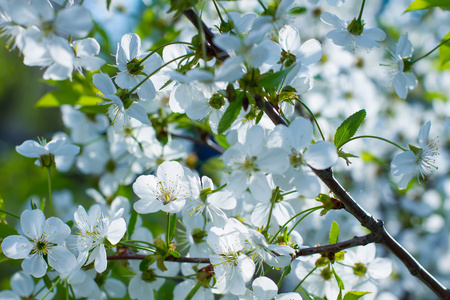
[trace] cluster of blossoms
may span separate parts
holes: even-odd
[[[214,299],[215,295],[243,299],[298,299],[313,295],[327,300],[365,295],[363,299],[377,299],[378,281],[391,276],[393,265],[387,258],[376,258],[375,245],[302,257],[301,250],[308,244],[323,243],[329,231],[328,221],[337,219],[348,236],[364,233],[347,218],[326,213],[346,207],[321,182],[317,174],[332,169],[343,170],[342,160],[358,164],[357,156],[346,152],[348,142],[368,136],[353,136],[367,114],[361,110],[337,126],[330,119],[340,119],[350,111],[346,105],[333,107],[314,92],[328,79],[330,89],[340,84],[329,79],[325,71],[333,59],[335,65],[329,68],[336,78],[347,72],[345,59],[363,48],[371,50],[387,37],[380,28],[366,28],[362,16],[365,0],[358,17],[347,23],[329,11],[314,14],[320,26],[334,28],[319,38],[303,40],[292,16],[297,7],[293,0],[283,0],[264,8],[264,14],[224,13],[215,29],[202,31],[188,42],[175,42],[143,50],[148,43],[135,33],[125,33],[115,47],[115,62],[86,78],[93,78],[85,86],[100,99],[100,106],[61,105],[62,120],[70,133],[56,133],[50,141],[26,141],[15,149],[20,155],[36,159],[36,165],[49,170],[49,206],[58,212],[57,196],[52,201],[50,168],[66,173],[76,168],[76,174],[93,177],[98,190],[91,187],[85,192],[96,201],[88,210],[68,200],[71,221],[65,223],[54,215],[46,219],[43,209],[25,210],[20,217],[20,234],[6,235],[1,244],[4,255],[11,259],[22,259],[22,270],[11,278],[11,291],[0,292],[0,297],[53,297],[57,288],[66,288],[73,298],[109,298],[153,299],[168,278],[178,279],[172,292],[174,299]],[[20,49],[26,65],[45,67],[43,79],[61,80],[72,79],[74,70],[80,72],[99,70],[106,62],[98,57],[100,50],[90,12],[83,6],[67,1],[0,1],[0,26],[12,47]],[[397,189],[406,189],[414,177],[422,181],[436,167],[437,139],[429,140],[431,121],[420,129],[417,147],[410,145],[408,150],[383,138],[376,137],[400,148],[403,152],[393,157],[390,167],[393,176],[402,176]],[[419,83],[411,69],[412,45],[406,33],[399,38],[388,67],[396,94],[404,100]],[[213,149],[220,164],[211,173],[195,167],[194,143]],[[167,216],[166,232],[154,237],[161,227],[150,232],[148,224],[158,223],[161,216]],[[170,9],[190,15],[189,5],[172,0]],[[342,61],[331,56],[330,45],[341,51]],[[333,224],[329,240],[336,244],[338,234]],[[103,110],[107,113],[85,113],[85,107]],[[331,1],[327,4],[342,7],[345,1]],[[368,117],[367,124],[374,129],[376,121]],[[339,127],[333,138],[330,132],[332,127]],[[36,284],[30,276],[45,279]],[[364,150],[348,148],[365,156]],[[128,260],[119,266],[111,261]],[[321,217],[311,214],[321,209]],[[319,2],[311,0],[308,5],[314,6]],[[395,191],[393,179],[389,191]],[[199,18],[193,25],[203,24]]]

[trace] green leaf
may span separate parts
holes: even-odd
[[[359,157],[350,153],[347,153],[341,150],[338,151],[338,156],[342,158],[346,161],[347,166],[348,166],[352,163],[349,160],[349,158],[357,158]]]
[[[333,244],[337,243],[339,235],[339,226],[337,222],[335,221],[333,221],[331,227],[329,237],[329,244]]]
[[[450,5],[448,0],[415,0],[414,2],[409,5],[405,12],[416,10],[426,9],[434,7],[439,7],[446,10],[450,9]]]
[[[239,114],[242,107],[242,103],[243,93],[239,94],[237,98],[232,102],[230,104],[219,122],[218,129],[218,134],[221,134],[227,130],[236,119]]]
[[[300,293],[303,298],[303,299],[308,300],[314,300],[314,297],[307,292],[309,291],[307,291],[301,286],[300,286],[294,291]]]
[[[361,298],[363,296],[370,293],[371,292],[350,291],[346,293],[344,297],[344,300],[357,300]]]
[[[351,138],[352,138],[361,124],[364,120],[367,112],[363,109],[352,115],[342,122],[342,124],[338,127],[334,136],[334,143],[338,150]]]
[[[10,225],[9,225],[5,223],[0,223],[0,238],[4,239],[5,238],[8,236],[13,235],[18,235],[18,233],[16,229]]]
[[[173,239],[175,236],[176,227],[177,219],[177,214],[175,213],[170,216],[168,231],[169,229],[168,236],[169,240],[168,243],[170,243]]]
[[[136,223],[139,215],[134,209],[131,212],[131,214],[127,230],[128,235],[128,239],[132,239],[131,238],[134,232]]]
[[[261,75],[258,82],[258,86],[266,88],[275,87],[276,87],[283,81],[286,76],[291,70],[294,67],[292,66],[289,67],[283,70],[273,73],[266,73]]]
[[[107,0],[107,10],[111,9],[110,8],[110,7],[112,0]]]
[[[169,254],[176,258],[180,257],[181,255],[180,253],[174,250],[170,250]]]
[[[4,200],[0,195],[0,209],[4,210],[5,208],[4,204]],[[0,213],[0,220],[4,220],[6,218],[6,214],[4,213]]]
[[[441,67],[442,66],[446,64],[450,61],[450,41],[449,41],[444,44],[442,44],[439,48],[439,53]],[[450,32],[448,32],[446,36],[442,39],[441,43],[445,41],[450,39]]]
[[[143,272],[147,270],[151,264],[155,262],[160,256],[154,255],[148,255],[140,262],[139,267],[140,271]]]
[[[177,283],[171,280],[165,280],[164,284],[159,289],[158,288],[156,300],[161,300],[174,299],[173,292]],[[150,298],[152,297],[147,297]]]
[[[344,284],[341,278],[339,277],[334,268],[332,268],[332,270],[338,284],[338,286],[340,290],[344,290],[345,289]]]
[[[44,95],[36,104],[36,108],[51,107],[58,107],[65,104],[72,105],[91,106],[95,106],[102,102],[102,99],[95,94],[91,87],[85,87],[82,83],[78,82],[71,82],[67,80],[59,83],[56,83],[59,88],[58,90],[50,92]]]

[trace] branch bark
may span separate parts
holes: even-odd
[[[378,243],[383,245],[400,260],[408,269],[411,274],[420,280],[426,285],[438,296],[442,299],[450,300],[450,291],[445,287],[424,268],[420,264],[417,260],[390,235],[385,228],[382,221],[376,219],[362,208],[347,192],[334,177],[331,169],[319,170],[310,167],[315,174],[320,178],[337,197],[343,203],[345,210],[354,216],[359,221],[361,225],[369,229],[373,235],[373,242]],[[287,125],[284,120],[267,100],[265,100],[265,112],[275,125]],[[203,31],[210,46],[218,53],[224,53],[224,51],[213,44],[214,35],[205,24],[201,21]],[[199,18],[195,12],[191,9],[185,11],[184,14],[198,30]],[[220,60],[224,60],[229,56],[221,56]]]

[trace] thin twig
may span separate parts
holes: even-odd
[[[322,253],[331,252],[336,253],[345,249],[346,249],[358,246],[363,246],[374,242],[376,236],[372,233],[364,236],[356,236],[349,240],[343,241],[338,243],[327,245],[312,247],[300,249],[295,252],[295,257],[305,256],[314,254],[318,253]]]
[[[224,153],[225,149],[224,149],[219,145],[213,142],[208,136],[203,139],[196,138],[188,136],[171,133],[171,135],[172,137],[184,139],[189,140],[197,144],[203,145],[208,147],[213,150],[221,154]]]
[[[207,258],[201,258],[183,257],[179,257],[177,258],[173,256],[169,256],[165,258],[165,261],[181,262],[190,263],[210,263],[210,260]],[[145,259],[148,255],[140,254],[127,254],[123,255],[115,255],[107,256],[107,260],[141,260]]]
[[[361,225],[369,229],[372,233],[373,242],[382,244],[398,258],[402,261],[412,275],[416,277],[429,287],[432,291],[442,299],[450,300],[450,291],[445,287],[424,268],[416,261],[412,255],[397,242],[386,230],[381,220],[377,220],[360,206],[347,192],[334,177],[331,168],[324,170],[317,170],[310,167],[315,174],[320,178],[337,197],[343,203],[345,210],[351,214],[359,221]],[[265,99],[265,112],[275,125],[281,124],[287,126],[287,124],[271,104]],[[213,44],[214,35],[205,24],[201,22],[207,40],[212,47],[216,49],[218,54],[223,50]],[[197,27],[198,17],[194,11],[187,10],[183,12],[193,25]],[[221,57],[222,62],[227,58]]]

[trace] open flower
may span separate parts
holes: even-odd
[[[348,48],[353,51],[357,50],[359,46],[370,49],[374,47],[380,47],[380,45],[376,42],[385,40],[386,35],[380,28],[370,28],[368,29],[364,28],[364,22],[361,20],[354,19],[350,22],[346,22],[330,12],[323,12],[320,19],[326,24],[336,28],[325,35],[332,40],[334,44]]]
[[[428,138],[431,124],[429,120],[420,130],[418,140],[420,148],[410,145],[409,146],[410,150],[401,153],[395,156],[390,165],[392,174],[395,176],[403,176],[398,184],[398,189],[405,189],[412,178],[416,176],[418,180],[427,178],[426,177],[432,170],[437,168],[434,164],[433,156],[438,155],[438,150],[435,139],[428,141]]]
[[[134,208],[138,213],[145,214],[159,211],[160,210],[170,213],[176,213],[182,210],[190,193],[189,184],[185,177],[183,168],[178,162],[172,161],[166,161],[159,166],[157,170],[157,176],[151,175],[145,175],[139,176],[133,186],[133,190],[141,199],[134,204]]]
[[[70,271],[75,265],[76,261],[75,257],[64,245],[65,240],[70,234],[70,228],[58,218],[52,217],[46,220],[44,214],[41,210],[36,209],[34,210],[25,210],[22,214],[20,220],[22,230],[25,236],[21,235],[12,235],[5,238],[2,243],[2,249],[5,256],[14,259],[24,259],[22,263],[22,268],[24,272],[38,278],[42,277],[46,274],[48,264],[58,272],[62,273]]]
[[[36,165],[42,167],[47,167],[56,166],[55,161],[57,157],[71,158],[79,153],[81,147],[71,144],[66,138],[61,136],[52,140],[48,142],[44,139],[40,139],[39,143],[32,140],[28,140],[24,142],[19,146],[16,146],[16,151],[20,154],[26,157],[34,158],[38,158],[35,162]]]
[[[126,222],[121,216],[123,213],[123,208],[119,209],[116,214],[110,217],[104,216],[100,206],[96,204],[92,206],[88,212],[80,205],[74,215],[74,220],[79,232],[76,238],[76,244],[79,251],[85,254],[89,253],[86,264],[89,264],[94,261],[95,270],[99,273],[101,273],[106,270],[107,264],[105,244],[106,240],[113,245],[117,244],[122,238],[126,231]]]
[[[417,80],[414,74],[412,73],[410,59],[412,55],[413,49],[411,42],[408,39],[408,33],[401,35],[396,45],[395,53],[391,52],[392,57],[389,64],[386,65],[389,67],[389,72],[397,94],[400,98],[405,99],[407,95],[409,89],[413,89],[417,87]]]
[[[264,276],[262,276],[255,279],[252,284],[252,291],[247,289],[245,294],[239,296],[239,300],[260,300],[269,299],[280,300],[284,299],[295,300],[301,300],[302,298],[300,294],[292,292],[288,293],[278,294],[278,288],[276,284],[269,278]]]

